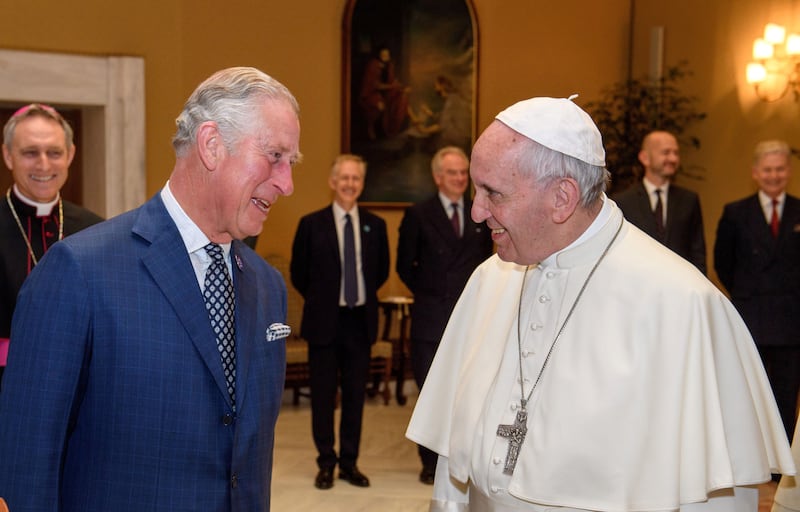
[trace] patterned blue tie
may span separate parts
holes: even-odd
[[[352,308],[356,306],[358,298],[358,289],[356,271],[356,263],[355,246],[353,226],[351,220],[350,214],[345,214],[344,239],[344,293],[345,301],[348,307]]]
[[[222,249],[218,244],[210,243],[203,248],[212,260],[206,272],[204,284],[204,297],[212,328],[215,334],[230,397],[235,407],[235,380],[236,376],[235,363],[235,329],[234,322],[235,306],[233,285],[225,263]]]

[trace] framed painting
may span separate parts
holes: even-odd
[[[433,155],[441,146],[456,145],[470,153],[476,130],[477,25],[471,0],[348,0],[343,18],[343,109],[342,152],[359,154],[368,162],[368,172],[360,203],[402,207],[428,197],[436,190],[431,174],[430,162]]]

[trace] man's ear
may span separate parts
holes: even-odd
[[[196,148],[200,159],[206,168],[211,171],[215,170],[224,151],[224,147],[221,134],[216,123],[212,121],[206,121],[200,125],[197,131],[196,138]]]
[[[74,158],[76,152],[76,148],[74,144],[73,144],[68,148],[67,153],[67,166],[68,168],[71,164]]]
[[[12,169],[10,150],[5,144],[2,144],[2,151],[3,157],[5,164],[8,169]]]
[[[638,159],[641,164],[645,167],[649,167],[649,153],[643,149],[638,153]]]
[[[581,193],[577,182],[572,178],[561,178],[553,185],[552,192],[554,196],[553,222],[560,224],[569,219],[575,211],[580,201]]]

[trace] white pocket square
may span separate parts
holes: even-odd
[[[288,337],[291,332],[291,327],[288,325],[280,323],[274,323],[269,326],[266,332],[266,341],[274,341]]]

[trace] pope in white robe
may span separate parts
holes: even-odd
[[[555,219],[551,231],[526,232],[540,238],[532,252],[585,212],[578,207],[565,221],[556,212],[572,191],[532,197],[518,198],[520,183],[514,174],[508,187],[482,169],[492,167],[492,174],[515,164],[493,151],[482,157],[488,143],[520,135],[597,167],[603,167],[604,152],[592,120],[576,106],[555,104],[556,116],[573,116],[565,122],[553,122],[552,103],[513,106],[496,118],[505,126],[490,127],[492,140],[476,143],[472,169],[477,191],[473,212],[493,230],[499,251],[475,270],[453,312],[407,430],[407,438],[440,454],[430,510],[455,511],[697,511],[756,512],[758,497],[755,485],[770,480],[772,473],[794,474],[795,470],[785,433],[763,367],[747,328],[727,298],[690,264],[626,221],[616,204],[599,192],[598,206],[571,241],[543,257],[527,262],[522,237],[515,235],[513,202],[542,202],[526,214],[528,223],[536,222],[552,196],[555,207],[540,217],[544,225]],[[498,435],[500,425],[514,425],[523,395],[528,397],[526,429],[512,473],[508,474],[510,438]],[[568,131],[587,123],[576,138]],[[579,187],[564,181],[562,189]],[[561,137],[548,138],[552,129]]]

